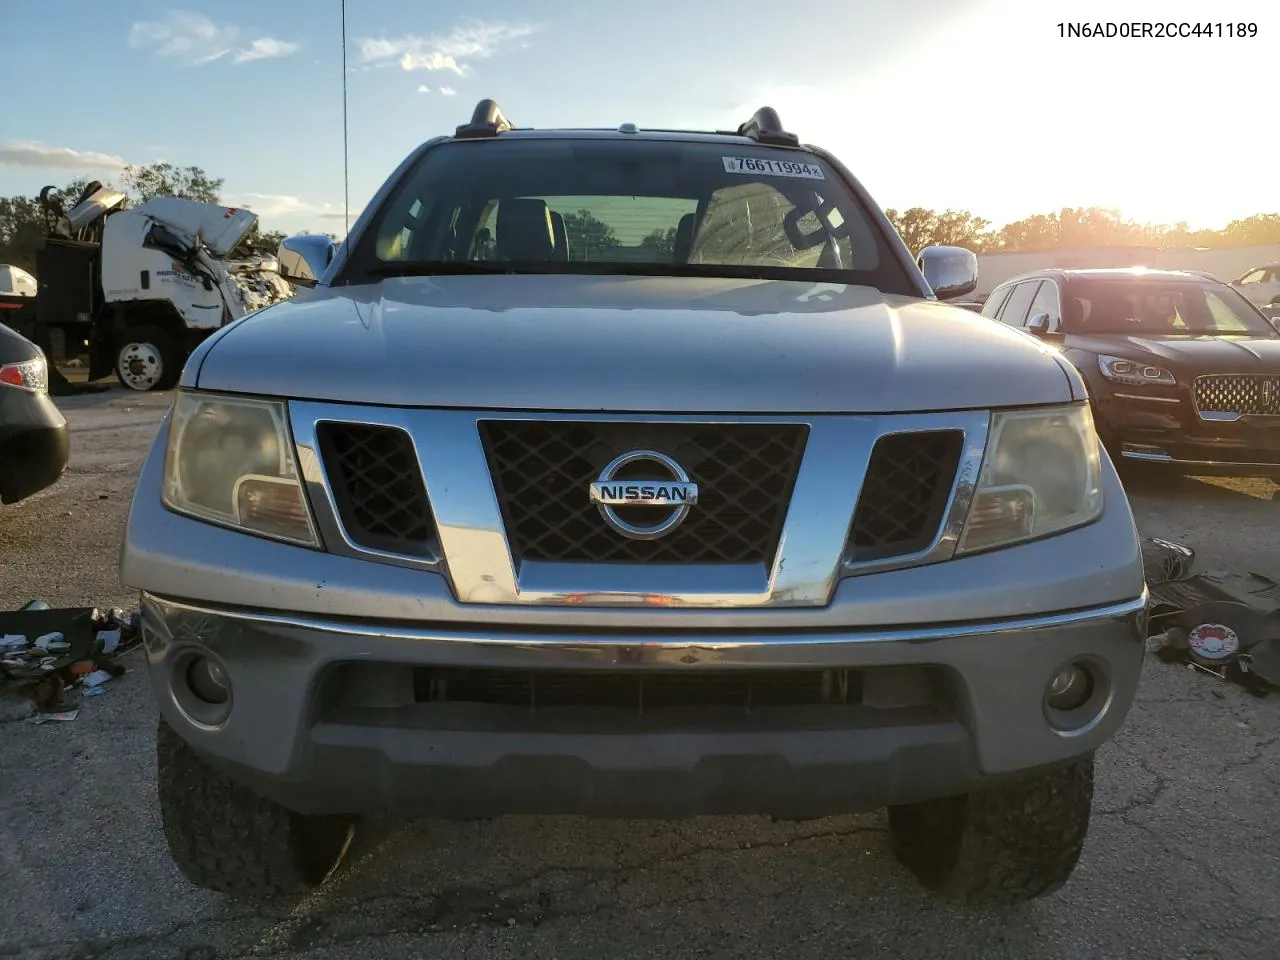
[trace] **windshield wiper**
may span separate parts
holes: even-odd
[[[377,276],[393,277],[508,274],[527,273],[534,272],[524,267],[460,261],[404,261],[380,263],[367,269],[369,273]]]

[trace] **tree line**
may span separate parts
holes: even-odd
[[[918,207],[899,211],[892,209],[884,211],[913,254],[931,243],[964,246],[978,253],[1011,252],[1035,252],[1064,249],[1110,246],[1198,247],[1215,248],[1257,245],[1280,245],[1280,213],[1261,213],[1231,222],[1219,230],[1192,229],[1185,223],[1166,225],[1140,223],[1121,218],[1117,212],[1101,208],[1065,208],[1055,213],[1037,214],[993,230],[990,222],[964,210],[936,211]]]

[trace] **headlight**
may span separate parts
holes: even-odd
[[[1104,377],[1115,382],[1133,385],[1142,385],[1155,384],[1172,386],[1176,384],[1175,378],[1168,370],[1152,365],[1147,365],[1128,359],[1103,355],[1099,355],[1098,360],[1099,369]]]
[[[320,546],[301,486],[283,402],[200,394],[179,391],[170,416],[162,500],[169,509],[211,522],[278,539],[310,546]]]
[[[1101,515],[1103,504],[1099,444],[1087,403],[1046,409],[999,412],[993,414],[987,448],[966,526],[957,547],[960,554],[993,548],[1054,534],[1092,521]]]

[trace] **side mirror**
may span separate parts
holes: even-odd
[[[1046,312],[1041,312],[1031,317],[1027,323],[1027,330],[1033,335],[1039,337],[1045,337],[1049,332],[1050,315]]]
[[[976,254],[964,248],[955,246],[929,246],[920,252],[917,264],[934,294],[941,300],[953,299],[970,293],[976,288],[978,280],[978,266]]]
[[[287,238],[281,243],[278,252],[279,275],[286,280],[301,287],[314,287],[331,262],[336,248],[334,243],[329,237],[320,235],[300,235]]]

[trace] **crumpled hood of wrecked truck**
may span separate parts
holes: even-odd
[[[240,321],[205,343],[188,364],[182,383],[203,389],[354,403],[482,409],[678,413],[877,413],[1030,405],[1072,400],[1071,384],[1052,348],[975,313],[939,302],[889,296],[867,287],[789,281],[564,275],[474,275],[391,279],[372,285],[312,289]]]

